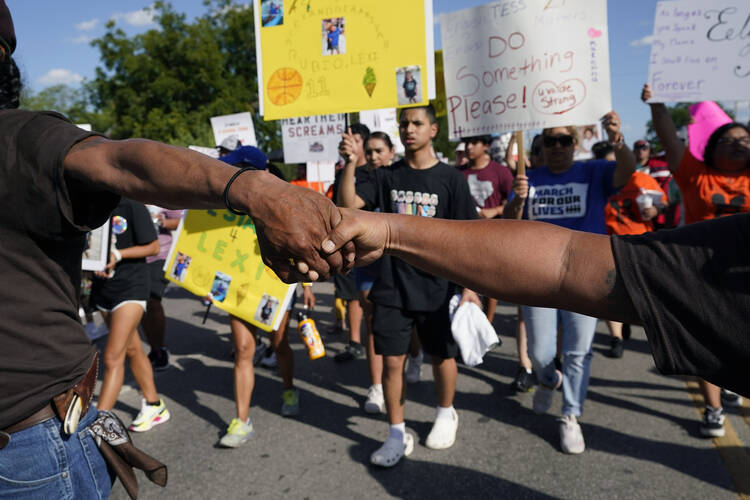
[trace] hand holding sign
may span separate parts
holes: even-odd
[[[619,143],[623,138],[620,128],[621,122],[618,114],[614,111],[610,111],[601,119],[602,125],[608,136],[609,143]]]
[[[351,128],[347,128],[347,133],[342,134],[342,139],[339,145],[339,154],[344,158],[347,163],[351,160],[356,160],[359,156],[361,149],[361,145],[355,138],[351,131]]]

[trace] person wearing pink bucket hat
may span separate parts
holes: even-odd
[[[663,103],[650,103],[653,124],[656,132],[665,149],[667,162],[684,199],[686,224],[750,211],[750,129],[743,124],[734,122],[712,101],[704,101],[691,106],[690,111],[693,119],[688,129],[689,143],[688,149],[677,136],[675,126]],[[723,406],[740,406],[743,400],[740,396],[699,378],[699,383],[706,405],[699,432],[705,437],[720,437],[725,434]],[[651,91],[647,83],[643,88],[641,98],[646,103],[651,97]]]

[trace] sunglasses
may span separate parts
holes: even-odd
[[[563,147],[568,147],[573,144],[574,140],[572,135],[556,135],[554,136],[544,136],[542,140],[545,147],[553,147],[558,144]]]

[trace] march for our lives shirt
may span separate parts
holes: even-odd
[[[569,169],[562,173],[553,173],[545,166],[526,171],[529,181],[529,194],[524,207],[523,218],[546,222],[571,229],[593,233],[605,234],[604,209],[608,198],[618,190],[613,187],[613,177],[616,163],[604,160],[592,160],[585,162],[575,162]],[[513,192],[511,198],[515,197]]]

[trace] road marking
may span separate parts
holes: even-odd
[[[712,438],[714,444],[729,473],[741,500],[750,500],[750,463],[750,455],[747,451],[744,444],[737,435],[727,415],[724,421],[725,435],[722,437]],[[686,380],[688,391],[695,403],[701,419],[705,404],[698,382],[694,380]],[[742,411],[745,422],[750,426],[750,411],[743,405]]]

